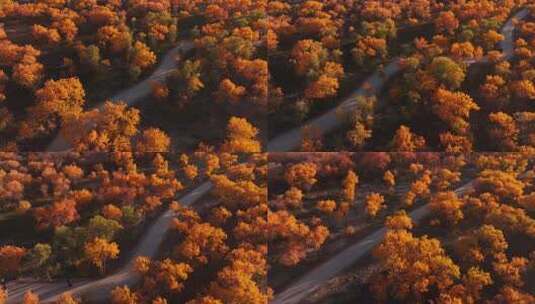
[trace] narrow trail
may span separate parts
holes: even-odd
[[[129,106],[131,106],[139,102],[151,94],[152,87],[152,83],[165,80],[165,77],[177,66],[177,57],[180,53],[187,52],[193,48],[193,42],[189,41],[185,41],[180,43],[175,47],[168,51],[163,58],[154,72],[146,79],[128,88],[121,91],[109,99],[110,100],[115,102],[122,101]],[[53,152],[65,151],[70,149],[69,143],[59,133],[54,140],[49,144],[46,151]],[[104,105],[104,101],[95,107],[100,108]]]
[[[173,210],[168,210],[159,217],[143,235],[138,243],[129,256],[128,262],[121,268],[114,273],[101,279],[91,280],[73,280],[74,287],[70,288],[65,281],[51,282],[46,282],[35,280],[22,280],[8,283],[8,299],[7,304],[21,303],[24,293],[30,290],[39,295],[42,303],[47,303],[56,300],[61,293],[66,292],[82,296],[91,303],[105,300],[109,295],[110,291],[116,286],[129,285],[135,284],[141,278],[134,272],[133,263],[137,256],[143,256],[154,257],[157,253],[160,246],[164,239],[174,215]],[[212,186],[210,182],[205,182],[177,200],[185,206],[190,206],[210,190]]]
[[[354,244],[338,253],[322,264],[312,269],[283,291],[277,294],[271,304],[297,304],[344,270],[352,266],[360,259],[370,253],[372,249],[378,245],[384,237],[387,229],[382,227]],[[430,215],[431,211],[428,204],[426,204],[411,211],[409,215],[416,224],[425,218]],[[472,181],[454,191],[459,197],[472,188],[473,182]]]
[[[394,76],[402,70],[401,62],[401,58],[397,57],[392,60],[389,64],[385,66],[383,72],[376,71],[370,76],[347,98],[336,107],[319,116],[308,121],[305,124],[318,131],[320,135],[325,135],[344,124],[338,117],[337,113],[342,113],[349,112],[353,108],[358,97],[363,96],[371,96],[382,91],[386,83]],[[302,140],[302,126],[297,127],[277,136],[268,143],[267,147],[267,151],[272,152],[281,152],[296,151]],[[510,17],[501,30],[501,34],[504,35],[504,40],[499,43],[506,59],[510,59],[514,54],[514,28],[513,19],[521,20],[525,18],[529,15],[529,10],[526,7]],[[472,60],[466,62],[469,66],[477,61]],[[485,61],[484,57],[479,61]]]
[[[286,288],[285,290],[275,295],[274,300],[269,304],[297,304],[333,278],[356,263],[360,259],[370,254],[372,249],[376,247],[383,239],[388,229],[383,226],[354,244],[338,253],[322,264],[312,269]],[[431,215],[432,211],[428,203],[414,209],[408,214],[416,225],[426,218]],[[474,185],[475,179],[471,180],[453,191],[460,197],[472,190]],[[521,177],[528,176],[525,172]]]

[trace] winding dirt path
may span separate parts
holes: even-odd
[[[30,290],[39,295],[42,303],[47,303],[56,300],[61,293],[66,292],[82,296],[91,303],[102,303],[109,295],[111,290],[116,286],[131,285],[139,281],[140,276],[133,271],[133,262],[137,256],[143,256],[154,257],[157,253],[160,246],[164,239],[174,215],[173,210],[168,210],[161,215],[143,235],[137,245],[129,255],[128,263],[113,274],[101,279],[91,280],[75,280],[72,289],[67,285],[66,281],[48,282],[26,280],[14,282],[8,284],[8,299],[7,304],[12,304],[21,303],[24,293]],[[178,199],[184,206],[190,206],[210,190],[212,186],[210,182],[204,182],[189,193]]]
[[[307,121],[305,125],[309,125],[323,135],[333,131],[343,123],[338,117],[337,112],[345,113],[349,111],[353,108],[358,97],[363,96],[370,96],[382,91],[389,79],[401,71],[402,68],[400,64],[401,58],[395,58],[385,67],[383,72],[377,71],[367,78],[361,86],[355,89],[355,91],[338,106],[317,117]],[[281,152],[296,151],[302,140],[302,128],[299,126],[276,137],[267,144],[267,152]],[[514,28],[513,19],[520,20],[526,18],[529,14],[529,10],[525,8],[521,10],[511,17],[501,29],[501,34],[504,35],[504,40],[499,44],[507,60],[514,56]],[[472,60],[466,62],[469,66],[477,61]],[[482,58],[481,61],[487,60]]]
[[[185,41],[180,43],[175,47],[168,51],[163,58],[154,72],[146,79],[128,88],[121,91],[109,99],[109,100],[117,102],[122,101],[128,105],[131,106],[139,102],[143,99],[151,94],[152,87],[151,86],[153,82],[166,80],[164,79],[172,70],[176,68],[177,62],[177,56],[183,52],[187,52],[193,48],[193,42],[189,41]],[[59,134],[58,135],[47,148],[47,152],[56,152],[69,150],[71,145]],[[101,108],[104,104],[104,102],[96,106],[96,108]]]
[[[297,304],[306,297],[310,295],[319,288],[344,270],[352,266],[361,258],[369,254],[373,248],[377,246],[383,239],[387,230],[385,227],[382,227],[334,256],[324,263],[312,269],[283,291],[277,294],[271,304]],[[431,211],[427,204],[413,210],[409,214],[415,224],[416,224],[426,217],[430,215]],[[472,188],[473,182],[470,182],[455,190],[455,193],[460,196]]]

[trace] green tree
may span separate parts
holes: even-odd
[[[99,215],[95,215],[90,221],[87,228],[88,232],[88,236],[91,240],[96,237],[108,240],[108,241],[113,240],[117,232],[123,229],[120,223],[115,220],[111,219],[107,219]]]
[[[447,57],[435,57],[429,66],[429,70],[432,75],[440,81],[449,87],[453,89],[459,88],[466,76],[464,71],[462,67],[458,65],[455,61]]]

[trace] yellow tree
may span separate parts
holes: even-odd
[[[413,227],[413,225],[411,217],[407,214],[405,210],[402,210],[397,212],[393,215],[387,217],[385,222],[385,226],[389,229],[396,230],[396,229],[400,229],[411,230]]]
[[[43,77],[44,67],[42,64],[37,61],[37,56],[39,56],[40,52],[30,47],[26,54],[23,55],[21,61],[17,63],[13,66],[12,77],[13,81],[18,84],[24,87],[28,88],[33,89],[39,84]]]
[[[40,302],[39,296],[37,294],[30,290],[25,293],[22,300],[22,304],[39,304]]]
[[[259,141],[255,139],[256,135],[258,134],[258,130],[249,123],[246,119],[242,118],[235,117],[231,117],[227,126],[227,138],[221,148],[222,151],[232,153],[255,153],[261,151],[261,145]]]
[[[403,125],[401,125],[398,130],[397,130],[391,143],[392,150],[398,152],[413,152],[422,148],[425,146],[425,141],[423,137],[413,134],[409,128]]]
[[[306,89],[304,94],[306,98],[313,99],[322,99],[328,97],[335,96],[339,88],[339,83],[337,78],[332,77],[325,75],[321,75],[318,79],[312,82]]]
[[[381,194],[377,193],[371,193],[367,195],[365,203],[365,208],[366,214],[370,216],[371,217],[375,217],[384,207],[385,209],[384,202],[384,198]]]
[[[494,106],[493,108],[501,108],[505,105],[510,101],[510,96],[509,91],[507,88],[507,83],[505,79],[501,76],[497,75],[487,75],[485,83],[480,86],[480,92],[482,96],[484,101],[489,105]]]
[[[321,200],[316,203],[316,209],[317,209],[323,213],[328,214],[329,214],[333,213],[337,206],[335,201],[333,200]]]
[[[470,265],[475,265],[482,264],[501,259],[504,255],[505,251],[508,247],[508,244],[502,231],[491,225],[484,225],[460,237],[454,242],[454,250],[458,257],[464,262]]]
[[[101,108],[85,112],[77,118],[68,119],[61,130],[64,137],[77,151],[88,151],[86,150],[111,152],[112,151],[127,152],[132,150],[131,143],[131,139],[138,131],[137,127],[140,121],[140,117],[139,110],[129,107],[124,103],[107,101]]]
[[[231,80],[225,77],[220,83],[218,91],[219,98],[222,100],[226,100],[232,104],[235,104],[241,100],[247,93],[247,89],[243,86],[239,85],[235,83]]]
[[[150,49],[147,45],[140,41],[136,41],[133,47],[131,57],[131,63],[130,63],[133,68],[137,68],[142,71],[152,66],[156,61],[156,56]]]
[[[238,59],[234,65],[238,73],[251,83],[248,90],[251,97],[255,99],[259,104],[265,104],[268,93],[268,81],[269,77],[268,66],[268,62],[264,60],[258,59],[252,60],[248,60]]]
[[[54,202],[46,207],[41,207],[35,208],[34,212],[34,216],[36,223],[38,229],[45,229],[51,226],[55,228],[78,220],[80,216],[76,208],[77,202],[71,199],[64,199],[59,201]]]
[[[489,131],[491,138],[495,144],[495,149],[503,151],[514,151],[517,149],[518,135],[520,131],[516,124],[514,119],[509,115],[503,112],[498,112],[489,114],[489,120],[491,124]]]
[[[366,125],[366,124],[361,121],[355,121],[352,128],[346,133],[346,139],[350,142],[352,146],[358,149],[362,147],[365,144],[366,140],[372,137],[372,130],[369,129]]]
[[[120,220],[122,218],[123,214],[122,210],[116,206],[112,204],[108,204],[103,207],[101,212],[104,217],[108,219]]]
[[[211,296],[204,296],[204,297],[197,299],[192,300],[187,302],[186,304],[223,304],[223,302],[222,301]]]
[[[442,146],[444,147],[444,151],[450,153],[467,153],[472,152],[472,141],[467,136],[461,135],[455,135],[450,132],[444,132],[438,135]]]
[[[494,30],[488,30],[487,32],[483,34],[483,43],[486,50],[493,50],[497,43],[502,41],[506,38],[503,35]]]
[[[27,132],[31,137],[43,131],[48,132],[52,131],[57,125],[56,121],[59,117],[61,123],[68,119],[76,119],[82,113],[85,100],[85,92],[79,78],[67,78],[65,79],[47,81],[42,88],[35,92],[37,104],[29,109],[31,119],[25,122],[27,128],[32,131]]]
[[[259,285],[254,281],[252,276],[241,271],[227,267],[218,273],[217,281],[212,283],[210,286],[210,294],[220,299],[225,303],[240,303],[263,304],[268,302],[268,294],[262,291]]]
[[[386,170],[383,176],[383,180],[388,188],[391,190],[393,190],[393,189],[396,184],[396,180],[395,176],[393,172],[389,170]]]
[[[132,292],[125,284],[125,286],[119,287],[119,286],[114,288],[111,292],[111,303],[114,304],[136,304],[140,303],[139,299],[136,293]]]
[[[526,79],[522,80],[516,81],[511,84],[511,88],[512,90],[516,96],[522,99],[534,100],[535,98],[535,87],[534,83],[530,80],[529,79]]]
[[[436,172],[435,177],[434,183],[439,190],[443,191],[450,187],[452,183],[456,183],[460,181],[460,179],[461,173],[452,171],[446,168],[442,168]]]
[[[7,293],[2,286],[1,288],[0,286],[0,304],[5,304],[7,301]]]
[[[467,291],[469,297],[474,303],[480,299],[480,294],[483,288],[492,284],[493,282],[490,274],[476,267],[471,267],[468,271],[463,277],[463,284]]]
[[[75,22],[76,21],[74,21],[67,17],[68,18],[62,18],[59,20],[53,22],[51,26],[59,31],[62,35],[67,41],[72,42],[76,36],[78,32],[78,28]]]
[[[99,43],[104,46],[108,46],[109,50],[113,53],[117,54],[122,52],[126,50],[131,46],[132,40],[131,35],[125,27],[118,27],[111,25],[107,25],[99,28],[96,34],[96,38]]]
[[[204,264],[208,263],[208,257],[220,258],[229,248],[224,244],[227,237],[226,233],[221,229],[213,226],[208,223],[202,223],[200,224],[193,224],[185,233],[185,239],[176,247],[176,251],[179,255],[188,259],[194,261]]]
[[[212,210],[210,214],[210,223],[213,223],[220,226],[224,224],[228,219],[232,217],[232,212],[231,212],[227,209],[224,207],[219,207],[212,209]]]
[[[5,276],[16,273],[19,271],[23,257],[25,256],[27,251],[24,248],[10,245],[0,247],[0,275]]]
[[[54,45],[60,42],[61,40],[61,36],[57,30],[52,28],[48,28],[44,26],[35,24],[32,28],[32,35],[34,39],[47,42],[50,45]]]
[[[404,204],[411,207],[417,197],[424,197],[429,195],[430,191],[429,187],[432,181],[431,177],[431,173],[429,170],[425,170],[421,177],[417,180],[412,183],[410,189],[406,194],[404,198]]]
[[[156,298],[150,303],[155,304],[168,304],[167,300],[164,298],[159,296],[159,297]]]
[[[464,60],[478,59],[482,56],[483,50],[479,47],[474,47],[474,45],[470,42],[456,42],[451,45],[450,54],[451,52],[453,58],[459,61]]]
[[[500,291],[494,298],[490,303],[492,304],[511,303],[515,303],[524,304],[531,303],[535,302],[535,297],[529,293],[523,291],[510,286],[504,286]]]
[[[267,187],[259,186],[249,180],[234,182],[224,175],[212,175],[210,179],[214,184],[213,193],[223,202],[225,207],[234,211],[234,210],[246,207],[254,207],[262,204],[267,201]]]
[[[291,52],[291,56],[295,63],[295,70],[298,75],[308,75],[316,73],[317,74],[321,68],[323,64],[328,58],[328,53],[327,49],[323,47],[321,43],[313,40],[302,40],[295,44],[295,45]]]
[[[112,259],[118,258],[119,252],[119,246],[114,242],[109,242],[108,240],[97,237],[90,241],[85,244],[84,249],[84,253],[89,262],[90,262],[98,268],[100,273],[105,273],[105,268],[107,260]]]
[[[388,52],[387,43],[384,38],[378,38],[367,36],[357,40],[356,47],[352,49],[352,56],[356,63],[360,66],[368,66],[378,64],[388,56]]]
[[[460,23],[453,12],[451,11],[445,11],[440,13],[438,17],[435,20],[435,26],[438,30],[439,31],[446,32],[450,34],[453,34],[455,30],[459,27]]]
[[[281,245],[276,255],[279,262],[283,265],[289,266],[298,264],[310,251],[319,249],[329,235],[329,230],[324,226],[320,225],[312,229],[298,219],[287,211],[282,211],[268,212],[267,218],[268,218],[266,231],[262,231],[262,234],[267,236],[268,241],[277,240]]]
[[[463,134],[466,133],[469,127],[469,123],[466,121],[470,115],[470,111],[480,109],[469,95],[459,92],[453,92],[440,88],[435,93],[433,100],[433,112],[441,119],[448,124],[451,129],[457,133]]]
[[[198,175],[198,167],[192,164],[188,164],[183,167],[183,171],[187,179],[188,179],[191,181],[193,181]]]
[[[460,276],[460,269],[446,254],[438,239],[430,239],[426,236],[416,237],[405,230],[390,230],[386,234],[384,239],[374,252],[374,256],[379,259],[384,271],[376,275],[372,283],[372,290],[380,301],[385,301],[391,296],[397,299],[412,302],[419,302],[429,290],[435,290],[440,293],[448,290]]]
[[[288,183],[292,186],[299,187],[297,188],[309,190],[317,181],[316,176],[317,170],[316,165],[312,163],[305,162],[303,163],[299,163],[291,166],[286,170],[285,174],[285,178]]]
[[[432,211],[438,216],[439,220],[444,219],[449,225],[454,225],[464,218],[464,215],[462,211],[463,202],[457,197],[456,193],[452,191],[446,192],[439,192],[433,195],[432,195],[429,206]]]
[[[44,112],[45,111],[51,114],[56,114],[62,118],[73,115],[75,116],[80,114],[83,109],[83,105],[85,101],[85,92],[81,82],[78,78],[66,78],[64,79],[47,81],[42,88],[36,91],[36,98],[38,103]]]
[[[499,260],[493,264],[493,268],[495,272],[506,285],[517,287],[519,288],[524,286],[524,276],[528,269],[529,260],[523,257],[512,257],[510,261],[507,261],[507,259]]]
[[[496,194],[500,198],[505,201],[515,202],[522,196],[525,185],[522,181],[518,180],[515,174],[511,172],[506,172],[498,170],[492,170],[488,169],[482,171],[476,181],[475,186],[477,193],[483,193],[487,192]]]
[[[298,188],[294,187],[290,187],[284,194],[283,198],[285,206],[289,207],[294,208],[300,207],[302,205],[303,195],[302,191]]]
[[[181,291],[184,287],[183,282],[186,281],[190,273],[193,272],[193,268],[189,265],[185,263],[176,263],[171,260],[167,258],[158,264],[156,278],[157,282],[165,284],[166,289],[174,293]]]
[[[355,198],[356,187],[359,181],[358,177],[353,170],[349,170],[346,176],[343,181],[343,189],[342,191],[343,195],[343,199],[349,202],[354,202]]]
[[[477,267],[471,267],[463,277],[462,282],[451,287],[449,291],[441,293],[437,301],[438,304],[456,303],[478,303],[480,296],[482,290],[493,283],[490,273],[484,271]]]
[[[150,258],[145,256],[137,256],[134,261],[134,267],[135,271],[141,274],[145,274],[148,273],[152,264],[152,262]]]
[[[72,296],[71,294],[67,293],[62,293],[59,297],[55,304],[80,304],[80,300]]]
[[[136,152],[145,153],[164,152],[168,152],[170,148],[171,141],[169,137],[165,132],[157,128],[150,128],[143,131],[141,138],[137,141],[136,148]]]
[[[219,169],[220,168],[220,164],[219,157],[214,153],[208,153],[204,155],[205,169],[205,173],[207,176],[211,176],[215,170]]]

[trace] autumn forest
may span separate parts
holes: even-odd
[[[515,304],[535,304],[535,2],[531,0],[0,0],[0,304]]]

